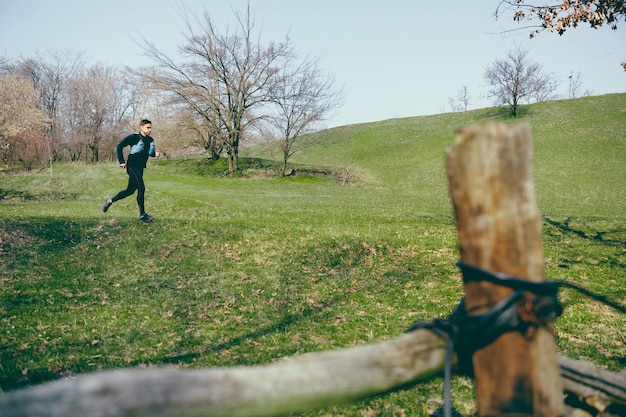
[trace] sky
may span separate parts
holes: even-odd
[[[519,48],[528,50],[528,60],[539,64],[559,82],[558,98],[567,98],[569,75],[580,76],[581,91],[595,95],[626,92],[626,73],[620,65],[626,58],[626,22],[621,22],[616,31],[606,27],[596,30],[586,27],[569,30],[562,36],[546,31],[531,41],[529,31],[512,21],[512,12],[504,11],[498,19],[493,16],[500,0],[453,0],[442,2],[411,0],[249,0],[264,41],[284,41],[287,35],[299,55],[319,59],[319,66],[335,79],[335,85],[345,93],[344,103],[328,120],[325,127],[450,112],[450,99],[457,100],[459,90],[466,86],[470,98],[469,109],[488,107],[494,104],[487,96],[489,86],[484,79],[484,70],[497,59],[504,59],[509,51]],[[30,57],[55,51],[83,53],[88,62],[139,68],[152,64],[143,54],[142,39],[150,42],[167,55],[176,59],[177,48],[185,43],[183,15],[195,15],[207,10],[219,29],[235,28],[233,10],[245,10],[248,0],[109,0],[95,3],[85,0],[0,0],[0,56],[11,58]]]

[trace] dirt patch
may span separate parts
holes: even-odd
[[[5,202],[13,202],[36,201],[72,200],[77,199],[80,195],[76,194],[53,192],[38,194],[14,190],[4,190],[0,189],[0,203]]]
[[[33,243],[34,238],[27,233],[23,230],[19,229],[9,231],[0,229],[0,255],[5,255],[9,253],[12,249],[20,248]]]

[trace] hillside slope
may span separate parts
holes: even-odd
[[[319,144],[295,155],[291,162],[295,165],[328,166],[355,173],[369,186],[382,187],[407,198],[425,199],[440,207],[449,203],[445,175],[445,151],[453,141],[457,130],[467,125],[492,121],[511,123],[529,123],[533,131],[537,191],[540,204],[550,208],[553,214],[567,215],[571,210],[580,215],[600,215],[620,211],[626,213],[626,190],[623,169],[626,158],[626,93],[553,101],[523,106],[517,119],[511,118],[505,108],[489,108],[465,112],[397,119],[333,128],[314,134],[322,139]]]

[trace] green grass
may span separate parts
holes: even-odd
[[[151,161],[146,173],[148,212],[156,217],[154,224],[139,224],[133,196],[114,205],[106,215],[99,210],[105,196],[125,187],[126,174],[114,165],[55,165],[37,172],[16,172],[0,175],[0,389],[5,392],[63,377],[112,368],[169,365],[184,367],[252,365],[302,353],[346,347],[394,338],[415,322],[449,315],[462,295],[462,282],[453,262],[458,258],[455,226],[445,178],[444,155],[458,128],[485,120],[524,121],[533,125],[537,192],[543,223],[547,277],[571,281],[621,303],[626,297],[626,200],[624,184],[626,93],[529,105],[518,120],[510,120],[497,109],[392,120],[320,131],[324,142],[295,157],[293,163],[302,174],[287,178],[264,175],[264,169],[279,167],[265,147],[245,151],[243,174],[233,178],[224,176],[225,166],[196,160]],[[559,353],[616,371],[626,366],[626,317],[569,289],[559,294],[566,311],[557,323]],[[426,415],[442,405],[442,382],[437,377],[415,387],[353,404],[302,414],[308,416],[381,416]],[[454,405],[465,415],[473,412],[472,382],[458,377],[454,384]]]

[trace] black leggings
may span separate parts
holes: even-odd
[[[127,172],[129,176],[128,184],[126,189],[121,191],[111,199],[113,203],[119,200],[123,199],[131,195],[137,190],[137,202],[140,214],[142,216],[145,212],[144,203],[145,185],[143,179],[143,168],[127,166]]]

